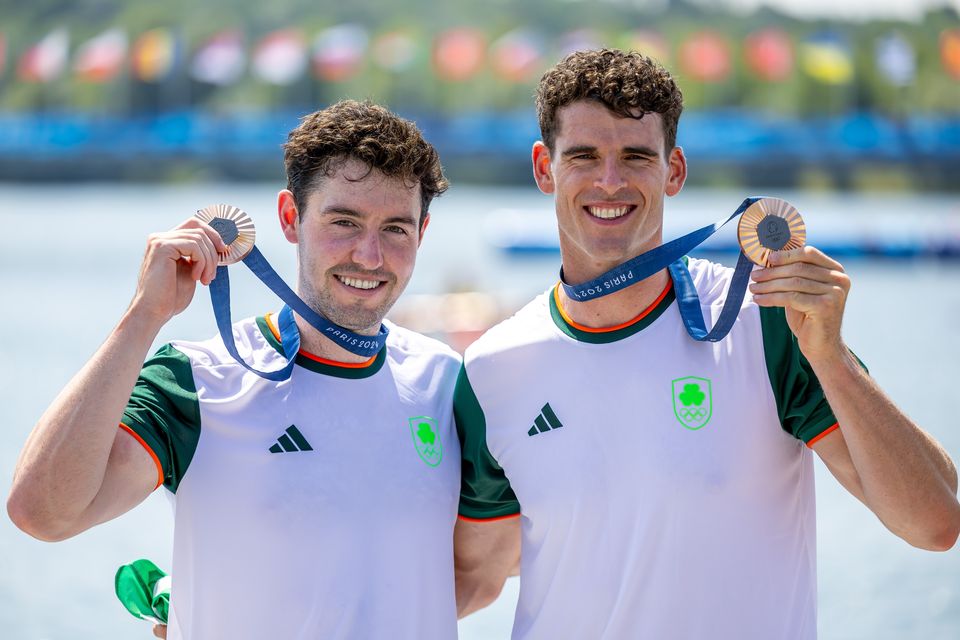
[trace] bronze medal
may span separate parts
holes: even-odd
[[[219,254],[219,265],[223,266],[233,264],[242,260],[253,249],[256,235],[253,221],[244,211],[231,205],[223,204],[218,204],[205,207],[197,211],[196,217],[208,224],[216,230],[227,245],[227,251]]]
[[[797,209],[784,200],[775,198],[761,198],[746,209],[740,218],[738,226],[738,241],[743,252],[753,263],[766,268],[770,252],[790,250],[803,247],[806,239],[805,225]]]

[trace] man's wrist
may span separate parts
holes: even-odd
[[[839,342],[835,347],[807,359],[821,383],[831,378],[862,374],[862,368],[852,353],[843,343]]]
[[[139,336],[151,343],[156,337],[164,325],[171,319],[156,313],[146,308],[135,300],[124,313],[117,326],[117,331],[128,336]]]

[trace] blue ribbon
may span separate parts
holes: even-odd
[[[570,285],[564,279],[562,267],[560,273],[561,284],[568,297],[576,301],[588,301],[614,293],[643,280],[667,268],[672,278],[680,312],[689,335],[699,341],[717,342],[725,337],[735,321],[744,297],[753,263],[741,252],[729,288],[726,300],[714,327],[707,332],[697,292],[685,263],[682,258],[733,219],[738,217],[750,206],[762,198],[751,197],[744,200],[734,213],[728,217],[664,244],[627,261],[596,278],[578,285]]]
[[[293,316],[294,311],[315,329],[335,343],[354,354],[366,357],[375,356],[385,346],[388,330],[382,323],[376,336],[360,335],[333,323],[310,308],[280,277],[255,246],[242,261],[253,273],[285,303],[278,317],[280,338],[287,364],[282,369],[266,372],[253,368],[242,359],[236,347],[231,318],[229,275],[227,266],[218,266],[215,279],[209,285],[212,305],[220,335],[229,354],[246,369],[268,380],[281,381],[290,377],[300,345],[300,334]]]

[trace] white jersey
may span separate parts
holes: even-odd
[[[169,637],[175,639],[341,639],[376,638],[449,639],[457,635],[452,543],[459,491],[460,455],[453,425],[451,400],[459,364],[458,355],[438,342],[391,324],[385,349],[364,365],[344,366],[300,353],[290,379],[275,383],[247,371],[227,353],[219,337],[200,343],[174,342],[146,363],[123,418],[123,426],[136,435],[154,456],[165,487],[174,494],[175,522]],[[236,343],[246,362],[262,370],[279,369],[284,362],[274,325],[265,317],[234,324]]]
[[[564,317],[553,290],[542,295],[468,347],[455,396],[455,412],[464,458],[460,517],[482,520],[521,514],[522,546],[520,593],[512,637],[525,640],[586,639],[670,639],[805,640],[816,636],[815,510],[812,453],[805,445],[837,427],[817,381],[786,324],[783,309],[760,309],[748,296],[729,335],[719,343],[695,342],[684,329],[671,285],[652,306],[632,322],[605,332],[577,326]],[[717,321],[733,270],[701,260],[688,261],[708,326]]]

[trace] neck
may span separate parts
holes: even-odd
[[[294,314],[295,319],[300,335],[302,349],[312,355],[323,359],[341,363],[356,364],[368,361],[371,357],[354,354],[323,335],[298,315]],[[354,332],[362,335],[376,335],[380,325],[374,328]]]
[[[670,282],[669,272],[665,269],[639,282],[614,293],[588,301],[576,301],[568,296],[562,286],[558,289],[559,303],[565,314],[575,323],[592,328],[606,328],[621,325],[635,318],[655,302]]]

